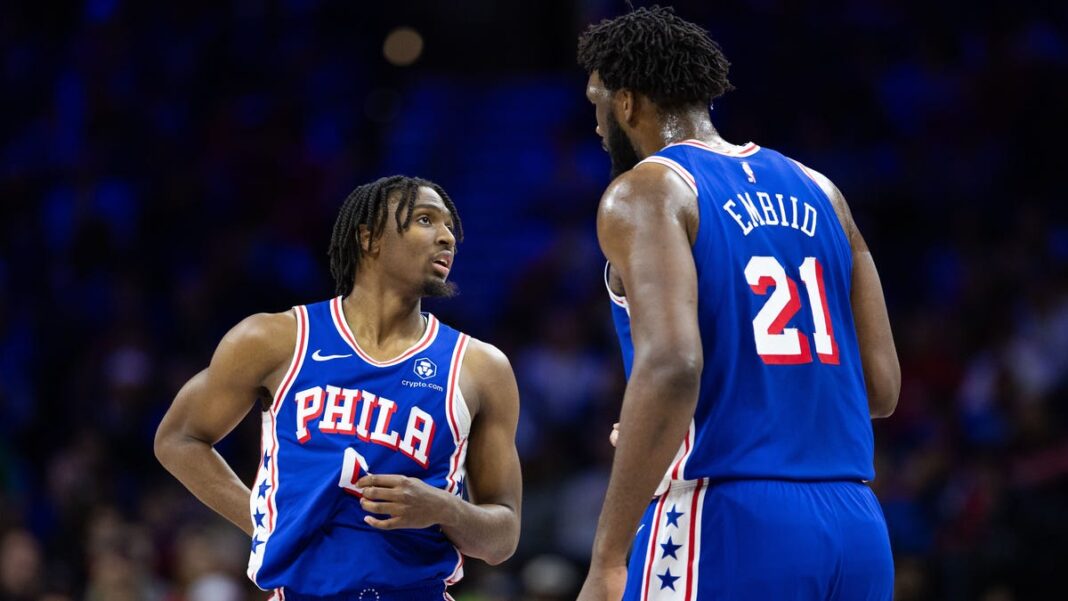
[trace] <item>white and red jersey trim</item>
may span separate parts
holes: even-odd
[[[689,428],[684,439],[663,478],[656,490],[653,498],[666,494],[672,482],[685,481],[685,470],[688,460],[692,453],[696,434],[695,429],[695,421],[691,419]]]
[[[823,188],[816,176],[815,173],[808,168],[803,164],[796,160],[791,158],[790,160],[801,169],[802,172],[810,179],[823,191]]]
[[[666,493],[660,496],[654,518],[652,522],[649,543],[646,553],[644,568],[642,575],[641,596],[641,601],[648,601],[650,589],[650,580],[653,575],[653,569],[656,557],[656,552],[659,539],[660,527],[661,522],[665,508],[668,495]]]
[[[309,330],[310,325],[307,308],[299,305],[295,309],[298,319],[298,332],[294,358],[287,373],[275,395],[270,414],[271,422],[272,459],[269,467],[271,474],[272,486],[267,497],[269,524],[268,536],[273,532],[277,519],[275,500],[279,483],[278,479],[279,467],[277,428],[277,417],[283,402],[302,367],[308,350]]]
[[[464,558],[461,552],[457,549],[456,551],[457,555],[457,563],[452,573],[444,581],[445,586],[450,586],[460,581],[464,576],[464,572],[463,568],[464,562]]]
[[[695,421],[691,418],[689,427],[682,446],[681,454],[673,465],[670,474],[671,480],[677,480],[684,479],[684,473],[686,465],[691,454],[694,443],[695,433]]]
[[[674,146],[685,145],[708,151],[725,156],[736,157],[745,157],[753,155],[760,150],[760,146],[750,142],[742,146],[729,145],[725,147],[714,147],[704,142],[694,139],[690,139],[665,146],[666,149]]]
[[[427,321],[423,336],[411,347],[396,357],[385,361],[376,360],[363,350],[359,345],[345,318],[342,297],[332,298],[330,307],[332,319],[340,335],[358,356],[367,363],[376,367],[388,367],[396,365],[427,349],[434,341],[439,329],[438,320],[431,314],[427,314]]]
[[[446,396],[446,408],[449,426],[455,447],[449,463],[449,472],[446,478],[446,490],[453,494],[460,494],[460,483],[465,473],[465,467],[466,447],[472,419],[460,388],[460,375],[464,357],[471,338],[465,334],[461,334],[455,346],[450,364],[449,380]]]
[[[250,518],[256,513],[259,496],[256,488],[267,479],[271,483],[264,501],[266,512],[266,526],[261,545],[249,555],[248,576],[254,583],[264,556],[268,542],[277,522],[277,509],[275,500],[279,482],[279,466],[277,427],[277,416],[284,400],[303,365],[308,348],[309,332],[309,320],[306,307],[298,306],[293,309],[296,319],[296,337],[294,351],[290,364],[275,393],[270,410],[263,412],[261,427],[261,451],[258,471],[249,500]],[[268,465],[264,466],[264,455],[270,455]],[[254,531],[254,536],[259,536],[262,532]]]
[[[708,479],[698,480],[691,506],[691,517],[686,575],[685,601],[696,601],[698,592],[699,568],[704,500],[709,487]]]
[[[292,385],[303,364],[307,349],[309,330],[309,320],[306,307],[298,306],[293,308],[297,321],[297,337],[293,356],[286,374],[275,393],[271,409],[272,414],[277,415],[280,410],[283,399]]]
[[[655,155],[651,155],[637,164],[640,165],[646,163],[656,163],[666,166],[682,178],[689,188],[697,195],[698,191],[695,178],[687,169],[677,162],[669,158]]]
[[[612,290],[609,281],[609,271],[611,264],[606,262],[604,273],[604,280],[606,289],[612,302],[617,305],[626,310],[629,317],[629,306],[626,297],[618,295]]]
[[[674,481],[666,493],[658,499],[655,516],[651,523],[651,537],[645,553],[645,560],[642,570],[641,601],[696,601],[699,581],[699,567],[703,506],[708,487],[708,479],[687,481]],[[672,579],[672,587],[661,587],[656,579],[665,575]],[[678,554],[660,553],[665,543],[673,544]],[[664,515],[670,511],[675,511],[674,522],[665,522]]]
[[[472,419],[460,386],[460,378],[463,362],[470,340],[469,335],[461,334],[457,341],[450,363],[449,381],[446,396],[446,409],[450,431],[455,445],[449,464],[449,472],[446,478],[446,490],[453,494],[460,495],[460,484],[465,474],[466,446],[471,427]],[[457,562],[453,571],[444,581],[446,587],[455,584],[463,578],[464,557],[457,547]]]

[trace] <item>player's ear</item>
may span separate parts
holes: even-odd
[[[622,88],[613,93],[613,105],[618,122],[633,126],[633,122],[636,116],[636,105],[637,97],[633,91],[627,88]]]
[[[360,224],[358,227],[358,240],[362,253],[372,255],[377,254],[379,248],[379,244],[377,239],[372,238],[370,230],[365,224]]]

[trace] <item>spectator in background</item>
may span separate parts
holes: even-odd
[[[35,601],[44,590],[43,575],[43,560],[40,545],[32,534],[22,528],[6,531],[0,538],[0,601]]]
[[[513,560],[485,572],[472,568],[457,595],[513,600],[523,596],[522,568],[537,555],[563,553],[582,536],[553,501],[562,486],[576,498],[606,479],[612,449],[604,439],[622,395],[622,367],[603,295],[595,236],[588,217],[600,195],[606,161],[591,128],[574,67],[573,33],[619,8],[618,2],[483,3],[458,11],[452,3],[424,3],[401,19],[395,3],[241,2],[226,7],[95,1],[79,3],[0,2],[0,129],[0,532],[29,531],[41,550],[40,589],[80,600],[89,576],[88,526],[96,507],[108,507],[150,532],[156,560],[147,567],[172,600],[186,595],[179,537],[229,528],[173,483],[148,453],[154,428],[175,391],[209,359],[212,341],[254,309],[282,310],[330,284],[320,233],[332,223],[337,198],[359,181],[383,172],[426,172],[464,198],[470,239],[454,278],[464,290],[464,301],[433,308],[484,339],[505,341],[517,374],[569,372],[549,365],[545,303],[565,307],[580,330],[569,335],[567,356],[605,368],[606,385],[570,394],[595,425],[539,427],[536,442],[522,449],[527,491],[522,542]],[[1059,141],[1068,136],[1068,20],[1065,3],[860,3],[717,3],[677,0],[679,13],[709,29],[736,61],[735,92],[715,104],[726,136],[745,134],[823,168],[852,198],[854,214],[879,257],[903,366],[903,393],[894,419],[876,424],[878,493],[887,508],[901,599],[1059,598],[1061,570],[1068,560],[1068,475],[1063,468],[1068,387],[1050,316],[1067,302],[1068,234]],[[247,484],[256,472],[259,420],[241,423],[219,449]],[[423,34],[423,57],[409,68],[381,60],[387,29],[403,21]],[[237,571],[248,601],[264,597]],[[586,557],[567,554],[578,571]]]

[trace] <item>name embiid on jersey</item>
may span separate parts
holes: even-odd
[[[830,200],[802,165],[774,151],[751,144],[731,152],[722,152],[695,140],[670,145],[643,161],[662,164],[678,174],[698,197],[699,229],[692,249],[698,277],[698,317],[705,360],[697,406],[690,429],[658,492],[663,492],[671,481],[750,479],[825,480],[870,480],[874,476],[872,467],[873,439],[850,302],[853,254]],[[613,313],[629,377],[633,356],[627,299],[613,294]]]
[[[635,538],[624,599],[628,601],[695,600],[700,590],[713,599],[729,593],[728,578],[761,580],[776,564],[738,566],[724,571],[732,553],[750,552],[743,534],[731,539],[730,529],[745,521],[745,512],[808,511],[812,502],[801,492],[796,507],[768,507],[766,497],[731,488],[729,483],[798,481],[858,483],[873,478],[873,440],[861,363],[851,310],[852,251],[829,198],[799,163],[753,144],[726,152],[694,140],[667,146],[642,162],[663,164],[681,177],[697,197],[700,224],[691,250],[697,273],[697,315],[704,359],[697,404],[687,434],[660,485]],[[609,290],[613,303],[613,315],[628,377],[634,360],[628,299]],[[862,497],[861,510],[882,519],[873,496],[835,489],[833,501]],[[816,553],[805,538],[788,552]],[[701,541],[707,539],[710,558],[702,563]],[[706,501],[710,501],[709,526],[704,529]],[[825,533],[817,522],[811,531]],[[737,548],[722,548],[726,539]]]

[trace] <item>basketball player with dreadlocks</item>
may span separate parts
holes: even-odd
[[[440,187],[423,179],[395,176],[357,187],[343,204],[328,251],[338,297],[276,314],[254,314],[224,336],[207,368],[192,378],[179,392],[157,431],[155,449],[160,462],[204,503],[252,536],[248,575],[262,589],[275,591],[273,599],[406,601],[447,599],[446,587],[462,578],[463,555],[498,564],[515,552],[519,531],[521,479],[514,441],[518,416],[518,391],[510,363],[499,350],[452,329],[420,309],[422,296],[452,296],[454,289],[447,279],[463,229],[454,204]],[[257,397],[262,403],[262,433],[259,465],[251,491],[212,447],[247,415]]]
[[[840,192],[826,177],[771,149],[725,142],[710,122],[710,103],[731,88],[726,57],[704,30],[662,7],[643,8],[588,28],[578,42],[578,59],[589,75],[586,95],[595,108],[597,132],[610,156],[614,178],[601,199],[597,219],[598,238],[609,263],[605,275],[628,376],[611,476],[596,535],[590,569],[580,599],[890,600],[894,567],[880,504],[866,483],[874,477],[871,418],[890,416],[896,405],[901,377],[881,286],[871,255]]]

